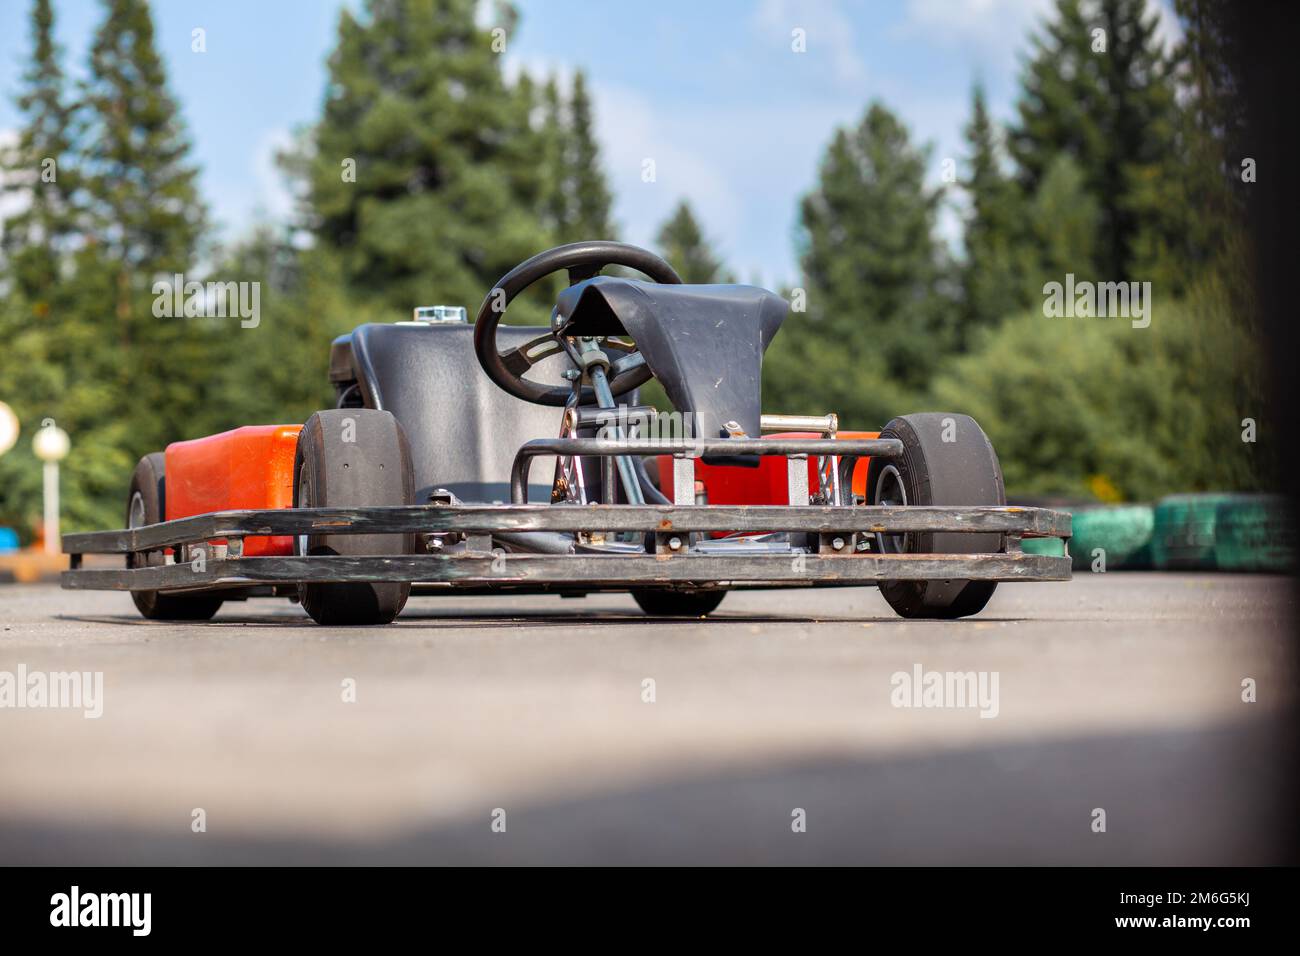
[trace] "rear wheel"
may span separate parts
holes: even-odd
[[[719,606],[726,594],[724,590],[693,590],[689,591],[665,589],[634,589],[631,593],[638,604],[645,613],[654,616],[701,617],[713,612]]]
[[[137,528],[165,520],[165,454],[152,453],[139,460],[132,477],[128,497],[126,522],[128,528]],[[131,596],[139,612],[146,618],[154,620],[196,621],[210,619],[222,605],[223,597],[202,593],[186,593],[172,594],[155,591],[132,591]],[[127,554],[126,567],[162,566],[166,560],[165,550],[158,550],[141,554]]]
[[[903,441],[904,453],[899,459],[871,458],[867,479],[868,503],[884,505],[1005,505],[1005,491],[1000,465],[991,444],[979,425],[969,416],[945,413],[923,413],[894,418],[879,435]],[[940,580],[936,581],[882,581],[879,589],[898,615],[909,618],[954,619],[982,611],[997,587],[996,581]],[[926,533],[876,536],[876,549],[885,553],[997,553],[1005,549],[1001,534]]]
[[[294,507],[355,508],[413,504],[414,480],[407,439],[399,423],[390,412],[369,409],[346,408],[321,411],[311,416],[300,433],[295,458]],[[402,610],[410,593],[410,582],[305,582],[298,585],[300,604],[317,623],[324,625],[369,625],[390,623]],[[337,534],[333,535],[305,535],[295,539],[295,554],[364,556],[403,555],[414,553],[413,534]]]

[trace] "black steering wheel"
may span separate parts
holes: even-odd
[[[560,328],[555,328],[504,354],[497,351],[497,329],[508,305],[529,286],[559,270],[567,270],[570,286],[592,277],[609,265],[620,265],[639,271],[659,284],[681,284],[681,278],[665,260],[650,251],[628,244],[610,241],[587,241],[558,246],[530,258],[509,271],[487,295],[476,316],[474,334],[475,351],[483,370],[503,390],[523,400],[542,405],[564,406],[573,392],[569,386],[549,386],[524,379],[523,374],[540,361],[563,350],[560,340]],[[650,380],[653,374],[646,363],[629,363],[627,368],[614,374],[609,383],[613,396],[622,395]],[[635,348],[615,340],[606,340],[605,347],[635,355]],[[590,386],[583,386],[581,402],[594,402],[594,394]]]

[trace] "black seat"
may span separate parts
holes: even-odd
[[[447,488],[467,503],[510,502],[509,476],[517,448],[532,438],[557,436],[563,409],[529,404],[506,393],[483,374],[474,352],[472,325],[411,322],[392,324],[367,324],[335,340],[331,361],[331,377],[342,383],[350,372],[361,391],[366,407],[388,410],[401,422],[410,444],[418,502],[424,502],[436,488]],[[528,494],[531,501],[548,502],[554,459],[535,460]],[[527,376],[545,384],[566,384],[561,374],[568,360],[561,353],[539,362]],[[498,332],[501,349],[523,345],[542,331],[538,328],[502,326]]]
[[[726,422],[735,420],[751,438],[760,435],[762,357],[788,312],[789,304],[777,294],[750,285],[664,285],[617,277],[598,276],[570,286],[558,297],[558,311],[567,321],[566,332],[582,335],[631,335],[677,410],[698,415],[699,437],[720,437]]]

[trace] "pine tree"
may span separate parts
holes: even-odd
[[[367,0],[359,17],[346,8],[340,13],[337,44],[329,60],[329,84],[323,115],[314,129],[312,155],[306,158],[307,223],[318,241],[337,255],[345,283],[354,295],[386,304],[394,315],[408,314],[411,307],[436,301],[476,308],[503,273],[544,246],[546,237],[540,221],[541,186],[534,195],[519,167],[538,163],[519,142],[532,143],[528,103],[507,88],[489,30],[476,25],[474,0]]]
[[[1166,209],[1183,211],[1182,228],[1176,232],[1147,230],[1141,238],[1146,258],[1169,262],[1176,277],[1202,276],[1211,268],[1232,285],[1235,297],[1244,303],[1251,295],[1250,269],[1245,263],[1244,194],[1242,159],[1252,151],[1246,148],[1249,104],[1234,95],[1240,84],[1230,68],[1235,58],[1234,20],[1227,0],[1174,0],[1184,33],[1176,52],[1179,81],[1182,92],[1178,175],[1158,184],[1166,195],[1150,197]]]
[[[1158,14],[1149,10],[1146,0],[1099,0],[1085,7],[1081,0],[1057,0],[1055,15],[1032,40],[1032,53],[1022,79],[1023,91],[1018,105],[1019,123],[1011,132],[1010,147],[1018,166],[1021,184],[1029,194],[1036,193],[1058,153],[1067,152],[1083,171],[1088,191],[1099,205],[1101,238],[1096,264],[1106,278],[1119,279],[1131,275],[1139,261],[1139,234],[1154,230],[1163,237],[1176,235],[1182,227],[1150,183],[1167,182],[1177,174],[1177,109],[1172,61],[1164,54],[1156,37]]]
[[[599,148],[595,138],[592,106],[584,74],[580,71],[574,75],[570,99],[566,102],[555,76],[550,77],[543,93],[544,112],[542,153],[549,181],[549,190],[543,209],[544,217],[557,242],[571,242],[594,239],[614,239],[618,237],[611,219],[612,196],[601,166]]]
[[[678,273],[685,283],[694,284],[728,283],[734,280],[711,248],[687,201],[683,199],[678,203],[673,213],[660,228],[656,241],[662,254]]]
[[[599,149],[595,138],[592,106],[583,72],[579,70],[574,77],[570,104],[571,118],[570,134],[572,145],[571,157],[574,206],[574,220],[571,227],[575,239],[611,239],[615,237],[610,215],[612,200],[600,162]]]
[[[1081,278],[1098,275],[1097,258],[1100,212],[1099,205],[1088,191],[1083,171],[1069,154],[1061,153],[1053,161],[1025,213],[1029,242],[1021,251],[1024,273],[1022,302],[1041,305],[1043,298],[1042,286],[1049,281],[1063,282],[1068,272]]]
[[[18,102],[25,120],[16,149],[7,158],[6,180],[18,185],[22,210],[5,224],[5,278],[9,294],[0,308],[0,381],[26,435],[31,435],[49,417],[71,435],[73,448],[60,473],[65,530],[116,525],[121,521],[121,490],[135,460],[128,449],[153,413],[144,386],[132,391],[113,332],[112,284],[104,281],[107,271],[94,243],[101,231],[87,220],[86,201],[92,193],[83,169],[81,120],[65,89],[51,6],[46,0],[34,0],[32,11],[32,58]],[[41,510],[40,468],[27,441],[22,441],[0,460],[0,523],[11,523],[29,535]]]
[[[566,108],[557,77],[553,74],[548,77],[541,96],[540,159],[546,174],[547,186],[542,203],[542,219],[555,244],[571,240],[573,220],[571,186],[566,148],[568,142]]]
[[[263,225],[226,251],[219,263],[220,275],[236,281],[261,282],[261,312],[259,326],[234,332],[222,341],[228,353],[214,372],[224,396],[223,406],[232,421],[239,423],[303,422],[316,410],[333,406],[336,397],[328,378],[329,342],[365,322],[392,320],[382,307],[348,297],[337,277],[339,269],[336,254],[324,246],[302,250],[294,248],[291,230]]]
[[[32,304],[39,317],[49,314],[51,292],[56,290],[69,240],[78,229],[73,199],[76,187],[76,169],[71,163],[73,108],[67,104],[61,49],[54,37],[54,18],[50,0],[33,0],[31,15],[33,57],[23,76],[24,88],[15,100],[26,121],[15,147],[5,156],[3,181],[11,184],[7,191],[18,192],[25,207],[3,222],[3,249],[13,290]]]
[[[502,138],[499,164],[507,177],[511,194],[535,217],[544,219],[550,195],[550,180],[545,163],[537,161],[547,148],[548,132],[545,122],[545,89],[539,91],[531,76],[525,71],[521,71],[512,87],[507,88],[506,95],[514,105],[511,114],[511,134]]]
[[[194,261],[207,214],[197,190],[198,168],[187,160],[190,147],[177,104],[168,89],[164,65],[154,46],[153,21],[146,0],[105,0],[106,18],[95,34],[90,53],[90,74],[83,91],[84,106],[92,113],[83,160],[93,200],[91,211],[99,230],[104,258],[113,264],[116,313],[127,327],[134,321],[132,294],[159,274],[186,270]]]
[[[961,183],[970,196],[970,207],[964,226],[966,260],[961,271],[964,306],[959,336],[961,349],[969,347],[978,331],[993,327],[1004,318],[1027,305],[1024,260],[1029,250],[1025,248],[1022,199],[1017,185],[1004,170],[997,128],[988,113],[983,88],[977,84],[972,93],[972,117],[964,132],[970,151],[968,162],[969,174]]]
[[[95,297],[78,318],[100,337],[100,344],[80,365],[82,373],[100,381],[113,397],[111,407],[132,421],[128,449],[136,456],[159,450],[168,442],[201,434],[224,420],[209,373],[222,336],[239,333],[238,322],[156,314],[154,285],[178,274],[194,282],[207,213],[198,191],[198,168],[190,158],[190,144],[178,106],[169,89],[164,64],[155,46],[153,18],[145,0],[104,0],[105,15],[91,42],[88,74],[81,90],[86,127],[79,163],[84,177],[89,234],[87,246],[76,257],[77,284]]]
[[[859,427],[885,424],[928,380],[939,359],[951,349],[953,305],[943,293],[941,259],[933,230],[940,195],[924,185],[928,150],[913,146],[903,125],[886,107],[874,102],[856,128],[837,130],[822,161],[817,188],[802,200],[800,244],[807,312],[800,314],[797,289],[794,314],[769,351],[771,406],[785,412],[840,412],[843,421]]]

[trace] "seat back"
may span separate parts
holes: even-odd
[[[529,439],[557,436],[563,409],[527,403],[501,390],[482,372],[473,348],[473,326],[457,323],[404,322],[391,324],[366,324],[335,341],[330,373],[338,381],[349,365],[366,407],[391,411],[406,431],[410,446],[418,502],[425,502],[436,488],[446,488],[468,503],[510,502],[509,476],[517,449]],[[543,458],[534,462],[530,474],[529,501],[548,502],[555,459]],[[561,374],[568,361],[561,353],[539,362],[527,377],[546,384],[566,384]],[[522,344],[537,336],[539,328],[500,326],[497,341],[502,351]]]
[[[754,286],[730,284],[697,285],[649,283],[621,277],[597,276],[568,287],[558,297],[557,308],[569,335],[631,335],[676,410],[695,414],[700,437],[713,438],[728,434],[727,423],[734,421],[752,438],[760,435],[762,358],[785,318],[790,305],[776,294]]]

